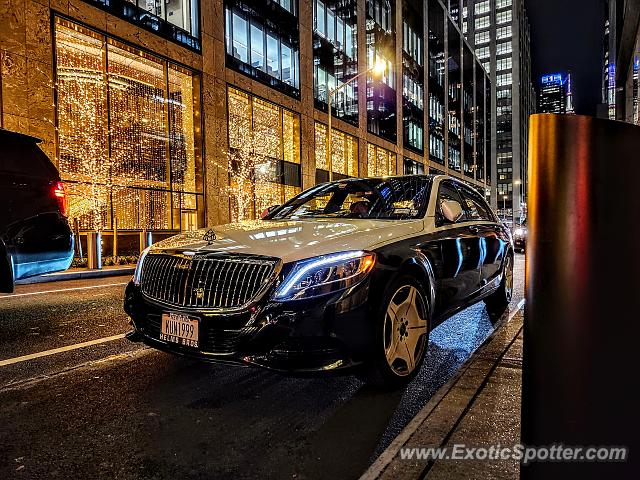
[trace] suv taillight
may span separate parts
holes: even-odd
[[[53,193],[58,203],[59,209],[61,214],[66,217],[68,214],[68,200],[63,183],[61,182],[57,182],[54,186]]]

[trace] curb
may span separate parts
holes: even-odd
[[[511,321],[523,308],[525,303],[524,299],[519,302],[514,310],[509,312],[508,317],[485,340],[458,370],[455,375],[450,378],[448,382],[439,389],[422,409],[405,427],[398,435],[362,475],[359,480],[374,480],[380,478],[396,457],[401,449],[444,400],[474,363],[478,359],[481,357],[491,342]]]
[[[128,275],[133,275],[136,267],[125,267],[123,268],[114,268],[98,270],[74,271],[70,271],[41,275],[16,281],[16,285],[25,285],[60,281],[84,279],[101,278]]]

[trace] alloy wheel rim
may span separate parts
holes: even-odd
[[[505,292],[508,300],[510,301],[512,297],[513,285],[513,264],[510,256],[508,256],[506,260],[505,271],[506,280],[505,285]]]
[[[384,332],[384,347],[386,359],[389,366],[397,375],[402,376],[411,375],[425,350],[428,330],[428,323],[426,319],[426,306],[423,296],[415,286],[406,285],[401,287],[395,292],[390,301],[385,315]]]

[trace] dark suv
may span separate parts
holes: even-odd
[[[0,292],[13,292],[14,281],[28,277],[67,269],[72,262],[74,250],[74,240],[67,218],[68,200],[57,169],[38,146],[39,139],[26,135],[0,129]]]

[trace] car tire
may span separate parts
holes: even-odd
[[[497,315],[501,314],[505,311],[512,299],[513,293],[513,279],[514,257],[512,254],[508,254],[505,258],[503,265],[503,271],[502,280],[498,289],[484,300],[489,313],[493,315]]]
[[[376,331],[373,358],[367,365],[364,374],[364,380],[374,387],[391,390],[405,386],[418,372],[423,363],[428,344],[430,329],[430,313],[428,301],[423,286],[412,275],[401,275],[387,287],[376,317]]]

